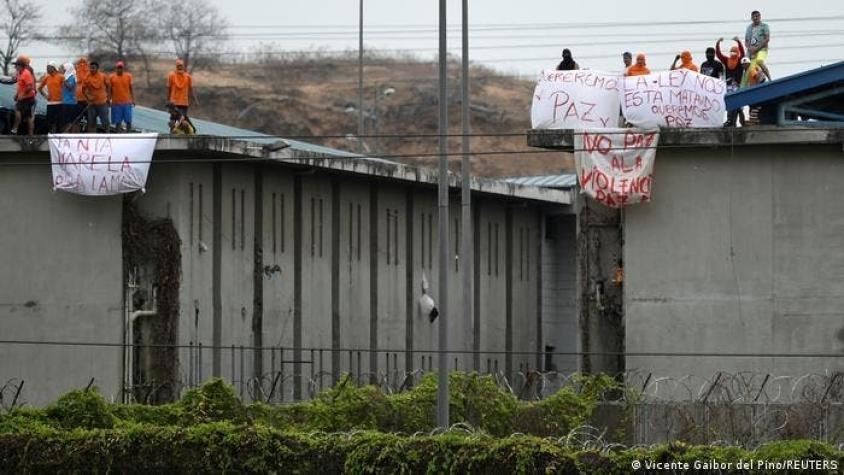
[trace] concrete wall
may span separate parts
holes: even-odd
[[[563,352],[577,351],[580,343],[578,324],[578,315],[576,305],[576,254],[575,215],[561,215],[546,218],[542,246],[543,259],[542,261],[543,345],[553,347],[554,351]],[[543,365],[543,369],[571,373],[579,370],[579,357],[572,355],[550,355],[550,365]]]
[[[625,291],[626,345],[629,352],[808,353],[832,353],[844,356],[844,248],[841,237],[844,233],[844,181],[844,160],[840,145],[758,146],[730,149],[660,149],[657,154],[653,202],[629,208],[625,214]],[[628,368],[663,375],[693,374],[706,377],[719,372],[753,371],[781,376],[844,370],[844,358],[831,358],[644,357],[627,359]]]
[[[13,158],[14,162],[29,161],[29,165],[3,166],[0,183],[5,198],[0,202],[0,220],[3,224],[0,234],[0,339],[28,341],[122,343],[124,323],[121,230],[121,197],[84,197],[51,190],[51,171],[48,161],[21,154]],[[85,387],[92,378],[106,396],[121,399],[122,353],[121,347],[48,345],[25,345],[0,343],[0,387],[12,379],[25,382],[21,398],[32,405],[43,405],[71,389]],[[14,395],[4,392],[9,399]]]
[[[423,271],[429,280],[429,291],[439,303],[436,187],[272,164],[191,162],[200,152],[163,152],[161,159],[178,155],[179,162],[157,162],[151,169],[146,191],[135,202],[147,218],[170,217],[181,239],[181,276],[178,330],[178,378],[183,388],[194,386],[216,374],[231,382],[245,399],[291,400],[332,384],[340,373],[397,386],[408,371],[435,369],[439,320],[433,323],[417,309]],[[0,187],[10,196],[19,197],[0,204],[0,218],[6,224],[0,236],[0,335],[5,340],[123,343],[124,327],[121,197],[89,198],[50,191],[50,170],[45,159],[42,166],[10,168],[0,176]],[[543,216],[540,203],[477,194],[475,198],[476,315],[464,315],[460,283],[460,206],[455,198],[449,208],[449,349],[485,351],[479,357],[460,353],[450,356],[449,368],[507,372],[511,376],[537,366],[537,354],[545,307],[539,304],[540,283],[563,289],[539,270]],[[123,376],[123,351],[120,347],[28,346],[0,343],[0,385],[13,378],[25,381],[24,400],[40,405],[75,387],[84,387],[93,376],[105,394],[120,399]],[[564,259],[556,253],[548,252],[542,262]],[[141,286],[150,286],[152,276],[141,274]]]

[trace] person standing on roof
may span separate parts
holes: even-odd
[[[700,69],[701,74],[718,79],[722,79],[724,74],[724,67],[722,63],[716,59],[715,48],[710,47],[706,49],[705,54],[707,60],[701,64]]]
[[[66,63],[61,67],[64,79],[62,86],[62,120],[60,128],[60,132],[68,132],[70,128],[74,125],[74,120],[78,114],[76,110],[77,106],[76,91],[77,82],[75,69],[72,63]]]
[[[688,50],[683,50],[680,54],[676,55],[674,60],[669,70],[684,69],[690,70],[695,72],[699,72],[698,66],[693,62],[692,53]],[[681,60],[680,66],[677,66],[677,60]]]
[[[27,135],[34,135],[34,111],[36,103],[36,86],[34,76],[31,71],[28,57],[21,54],[14,63],[16,74],[15,115],[11,135],[17,135],[19,127],[22,121],[26,123],[27,131]]]
[[[167,83],[167,102],[183,116],[188,117],[188,110],[192,100],[195,105],[199,105],[196,97],[190,74],[185,70],[185,66],[183,60],[176,60],[176,70],[169,73]],[[171,128],[173,119],[171,113]]]
[[[729,57],[724,56],[721,49],[721,43],[724,38],[719,38],[715,46],[715,52],[719,60],[723,63],[725,72],[725,79],[728,93],[736,91],[740,88],[744,71],[741,61],[745,54],[742,44],[739,38],[736,36],[732,38],[736,44],[730,48],[730,53]],[[726,127],[735,127],[737,117],[741,124],[745,125],[745,117],[742,108],[728,112]]]
[[[48,133],[55,133],[61,131],[62,115],[62,86],[64,82],[64,77],[59,71],[54,61],[47,64],[47,74],[43,76],[39,82],[38,91],[41,94],[47,99],[47,109],[46,120]]]
[[[89,66],[87,58],[83,57],[80,57],[75,66],[76,76],[76,99],[77,103],[74,117],[72,120],[77,123],[82,120],[86,120],[86,116],[88,108],[88,100],[84,91],[84,85],[89,73]]]
[[[754,69],[759,66],[768,80],[771,80],[771,76],[767,67],[766,62],[768,54],[768,47],[770,39],[770,30],[766,23],[761,22],[761,12],[754,10],[751,14],[751,24],[747,26],[745,37],[745,44],[747,47],[747,54],[751,61],[751,65]]]
[[[625,51],[622,56],[624,67],[624,71],[626,71],[633,63],[633,59],[632,55],[629,51]]]
[[[580,69],[579,66],[573,59],[571,51],[567,48],[562,51],[562,60],[557,66],[556,70],[566,71],[567,70],[576,70]]]
[[[103,73],[99,71],[99,63],[95,61],[91,61],[89,65],[89,71],[87,76],[83,83],[83,88],[88,104],[88,116],[87,133],[95,133],[97,130],[97,118],[99,118],[107,134],[110,128],[109,119],[109,88],[107,78]]]
[[[646,57],[644,53],[638,53],[636,57],[636,63],[631,66],[627,68],[624,74],[626,76],[637,76],[650,74],[650,71],[646,64]]]
[[[109,77],[109,82],[112,100],[111,113],[111,121],[118,132],[122,123],[126,123],[126,132],[130,132],[132,128],[132,114],[134,105],[133,80],[132,75],[124,70],[125,66],[123,61],[118,61],[115,66],[116,72]]]

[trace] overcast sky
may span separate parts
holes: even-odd
[[[719,37],[743,36],[752,9],[759,9],[771,29],[772,38],[768,62],[774,78],[844,59],[844,0],[770,0],[753,2],[736,0],[681,1],[639,1],[600,0],[592,2],[564,2],[557,0],[471,0],[470,5],[470,57],[472,61],[493,67],[503,72],[529,76],[556,65],[563,47],[570,47],[581,67],[609,71],[620,70],[622,51],[647,52],[651,70],[667,69],[677,51],[687,48],[692,50],[698,63],[703,60],[703,51]],[[260,49],[275,51],[304,50],[347,50],[356,55],[359,0],[205,0],[220,10],[232,25],[227,57]],[[399,51],[431,60],[437,49],[438,0],[364,0],[364,49]],[[80,52],[48,45],[32,45],[28,51],[36,57],[36,69],[41,70],[48,59],[60,59]],[[460,0],[449,0],[448,22],[453,29],[449,39],[449,50],[458,55],[460,51]],[[68,22],[66,8],[54,3],[45,13],[45,23],[56,25]]]

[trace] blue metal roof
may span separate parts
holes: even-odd
[[[755,106],[780,102],[799,94],[808,94],[822,88],[831,88],[837,85],[844,85],[844,61],[829,65],[788,76],[730,93],[725,96],[727,110],[734,110],[744,106],[753,105]]]
[[[577,178],[576,174],[560,174],[558,175],[549,175],[527,176],[502,178],[502,180],[509,183],[526,186],[534,186],[548,188],[572,188],[576,186]]]

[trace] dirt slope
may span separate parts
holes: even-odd
[[[254,63],[236,65],[226,64],[193,73],[201,105],[192,111],[195,117],[357,152],[357,143],[346,136],[357,133],[357,57],[350,53],[349,57],[303,56],[282,59],[270,58]],[[435,166],[438,149],[438,137],[400,137],[405,135],[436,134],[438,125],[438,93],[436,64],[405,58],[368,57],[364,73],[364,107],[366,134],[383,136],[365,138],[364,143],[369,154],[388,157],[407,163]],[[525,132],[530,126],[529,112],[533,83],[501,75],[481,67],[472,67],[470,75],[472,133],[484,135],[471,138],[472,151],[483,153],[472,158],[473,174],[490,177],[558,173],[572,169],[571,154],[539,151],[526,146]],[[149,84],[144,73],[136,73],[138,104],[159,108],[164,106],[165,76],[169,65],[158,63],[152,65]],[[451,134],[461,134],[459,64],[452,63],[449,70],[449,118]],[[460,153],[461,137],[452,137],[449,142],[450,152]],[[458,169],[459,155],[450,157],[452,169]]]

